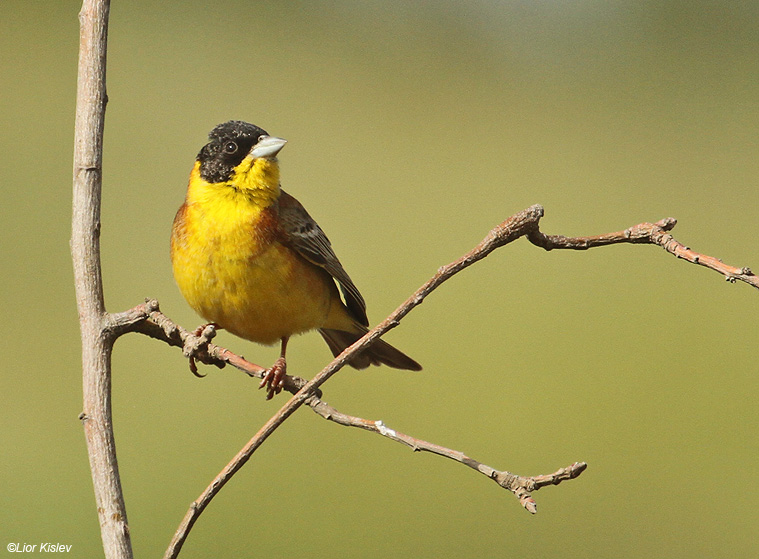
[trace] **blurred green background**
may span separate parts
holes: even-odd
[[[674,215],[676,238],[699,251],[758,270],[759,158],[759,4],[697,1],[661,2],[460,1],[160,2],[115,0],[112,5],[109,43],[102,242],[107,306],[115,312],[156,296],[167,314],[188,328],[201,322],[182,300],[171,278],[167,238],[195,156],[213,125],[231,118],[251,121],[290,141],[281,155],[283,183],[317,218],[368,301],[371,321],[378,322],[442,265],[468,250],[502,219],[536,202],[545,205],[544,232],[571,235],[598,234]],[[679,558],[750,557],[758,551],[757,320],[759,293],[647,246],[619,246],[578,253],[542,251],[521,240],[449,282],[387,337],[426,366],[420,375],[381,369],[342,372],[325,386],[325,399],[339,409],[456,449],[497,468],[534,476],[584,459],[591,466],[579,480],[535,493],[540,513],[533,518],[506,492],[459,464],[409,450],[383,438],[333,425],[304,409],[288,421],[214,501],[193,530],[181,557],[574,557]],[[71,544],[70,557],[94,558],[102,554],[82,428],[79,335],[69,252],[71,169],[79,3],[6,0],[0,6],[0,148],[3,154],[1,250],[5,348],[0,368],[0,550],[10,542]],[[233,370],[206,369],[207,379],[193,378],[180,352],[136,334],[119,340],[114,357],[114,412],[119,461],[136,556],[159,557],[192,500],[283,401],[265,402],[255,383]],[[330,359],[327,348],[315,333],[290,343],[289,370],[310,377]],[[265,365],[277,352],[221,333],[219,342]]]

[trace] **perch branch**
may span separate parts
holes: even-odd
[[[585,250],[592,247],[620,243],[654,244],[661,246],[671,254],[722,273],[730,281],[740,280],[759,288],[757,279],[748,268],[735,268],[724,264],[718,259],[697,253],[676,241],[668,232],[677,224],[673,218],[667,218],[653,224],[643,223],[622,231],[599,236],[571,237],[545,235],[539,229],[539,221],[543,214],[543,207],[535,205],[512,216],[496,227],[475,247],[461,258],[439,269],[437,273],[382,322],[339,355],[309,382],[291,376],[287,378],[285,388],[294,395],[258,432],[236,455],[192,504],[176,532],[164,557],[172,558],[177,556],[192,527],[212,499],[277,427],[306,402],[320,416],[343,425],[357,427],[378,433],[409,446],[415,450],[424,450],[459,461],[486,475],[514,493],[529,512],[536,512],[536,505],[530,494],[541,487],[577,477],[587,467],[582,461],[545,476],[525,477],[494,469],[453,450],[420,440],[387,428],[381,421],[371,421],[342,414],[319,399],[318,388],[357,354],[394,327],[433,291],[449,278],[488,255],[497,248],[526,235],[533,244],[546,250],[561,249]],[[183,348],[196,348],[198,360],[221,367],[228,363],[259,379],[264,369],[211,343],[207,332],[197,336],[174,324],[159,312],[156,301],[147,302],[118,315],[111,315],[110,327],[117,335],[127,331],[137,331]]]
[[[584,463],[576,463],[549,475],[531,477],[519,476],[506,471],[499,471],[467,456],[461,452],[419,439],[389,428],[381,421],[368,420],[343,413],[321,400],[321,391],[317,390],[315,394],[307,399],[306,404],[316,413],[323,418],[343,426],[355,427],[379,434],[397,442],[407,445],[415,451],[426,451],[455,460],[491,478],[502,487],[511,491],[517,496],[524,507],[533,514],[537,511],[535,502],[529,494],[543,486],[575,478],[588,466]],[[130,324],[129,329],[159,339],[177,347],[197,346],[202,337],[177,325],[159,311],[157,301],[149,300],[122,314],[124,324]],[[255,378],[262,378],[266,369],[250,362],[228,350],[209,343],[195,357],[203,362],[221,367],[229,364]],[[304,378],[287,375],[284,389],[292,394],[296,394],[307,382]]]
[[[189,348],[193,349],[193,357],[205,364],[223,368],[228,364],[236,368],[251,377],[262,379],[266,369],[218,345],[209,342],[206,329],[199,335],[178,325],[160,311],[158,301],[150,299],[124,312],[108,315],[108,331],[117,337],[127,332],[137,332],[179,348],[184,352]],[[296,376],[286,375],[284,389],[293,395],[308,382],[304,379]],[[321,397],[321,392],[317,390],[317,395]]]

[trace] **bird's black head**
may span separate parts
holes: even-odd
[[[197,157],[200,164],[200,175],[203,180],[212,183],[224,182],[230,179],[234,168],[238,166],[249,153],[251,149],[258,141],[261,136],[268,136],[267,132],[257,126],[241,121],[229,121],[218,125],[209,134],[209,142],[202,148]]]

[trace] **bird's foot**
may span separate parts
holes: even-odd
[[[272,399],[274,395],[280,393],[284,386],[284,382],[286,375],[286,361],[284,357],[279,357],[271,367],[265,371],[263,378],[259,386],[259,389],[266,387],[267,389],[267,400]]]
[[[193,333],[194,338],[189,339],[183,349],[184,354],[188,357],[190,370],[197,378],[202,378],[207,375],[199,374],[195,359],[195,355],[199,352],[206,349],[211,340],[216,336],[216,330],[220,327],[215,323],[207,323],[199,326]]]

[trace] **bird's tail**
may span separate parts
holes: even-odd
[[[369,347],[353,358],[348,364],[357,369],[364,369],[371,365],[377,365],[384,364],[397,369],[418,371],[422,369],[420,364],[383,340],[379,338]],[[338,356],[342,351],[362,337],[368,331],[365,327],[355,324],[357,332],[350,332],[332,329],[320,329],[319,331],[325,340],[334,356]]]

